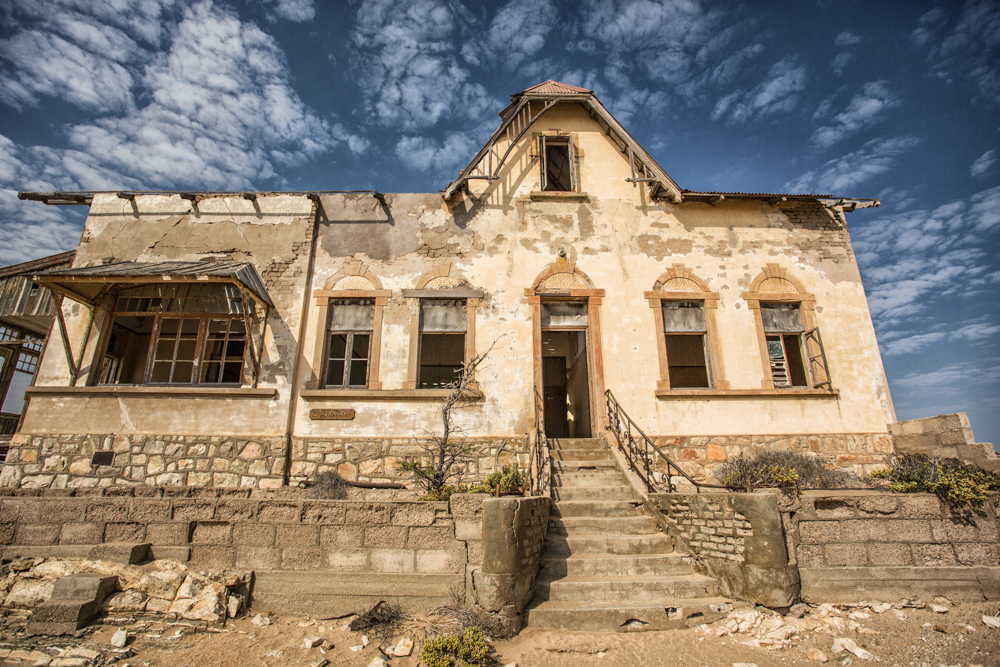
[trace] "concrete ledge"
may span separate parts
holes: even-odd
[[[447,389],[316,389],[314,390],[303,390],[298,394],[302,399],[308,401],[364,400],[387,401],[436,401],[447,397],[452,391]],[[473,400],[484,400],[484,395],[481,391],[470,390],[465,393],[466,397]]]
[[[866,567],[800,568],[801,596],[804,601],[817,603],[828,602],[856,602],[862,600],[877,601],[889,601],[916,596],[926,600],[939,595],[954,601],[974,602],[1000,599],[1000,567],[970,567]]]
[[[198,398],[213,397],[236,398],[270,398],[277,395],[277,389],[240,387],[216,387],[204,385],[172,386],[137,386],[109,385],[107,386],[40,386],[28,387],[25,392],[28,395],[68,395],[126,397],[185,397]]]
[[[656,397],[660,399],[725,398],[836,398],[840,395],[839,389],[829,390],[795,387],[783,389],[740,389],[718,390],[706,389],[702,390],[696,389],[659,390],[655,392]]]

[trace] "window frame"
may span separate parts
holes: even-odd
[[[721,351],[716,317],[720,296],[718,292],[700,291],[673,292],[658,289],[643,293],[653,312],[654,328],[660,375],[656,383],[656,391],[708,391],[730,389],[730,382],[726,379]],[[662,308],[665,302],[700,302],[701,302],[705,322],[704,341],[706,359],[706,372],[708,376],[708,388],[671,387],[669,374],[669,363],[666,338],[669,334],[665,330]],[[663,284],[675,277],[686,278],[700,285],[700,281],[689,275],[679,273],[675,275],[665,275],[657,284]]]
[[[484,296],[484,291],[465,287],[452,288],[408,289],[403,291],[403,297],[409,301],[410,315],[410,338],[406,380],[403,384],[403,389],[419,389],[421,327],[421,302],[426,299],[431,300],[466,300],[466,326],[463,364],[469,364],[476,356],[476,314],[480,301]],[[420,281],[425,285],[435,277],[449,276],[448,272],[439,272]],[[478,390],[478,383],[474,378],[469,389]]]
[[[574,140],[572,135],[550,135],[540,134],[539,139],[539,183],[540,191],[544,193],[554,193],[567,192],[574,193],[580,191],[577,165],[576,164],[577,152]],[[548,150],[550,146],[566,146],[570,185],[570,189],[548,189]]]
[[[372,381],[372,360],[375,349],[375,334],[376,318],[380,329],[381,308],[375,304],[375,298],[328,298],[326,302],[326,323],[323,336],[324,340],[323,354],[320,358],[322,364],[319,384],[319,388],[326,389],[369,389]],[[336,306],[332,301],[372,301],[371,306],[373,310],[373,328],[369,330],[356,328],[352,329],[332,329],[332,320]],[[365,382],[361,385],[350,384],[351,365],[354,360],[352,356],[355,335],[368,335],[368,348],[365,360],[366,365]],[[329,367],[332,360],[330,346],[334,335],[346,335],[343,384],[330,384]]]
[[[32,386],[38,371],[44,346],[44,340],[35,333],[26,329],[3,321],[0,325],[0,341],[7,343],[0,348],[0,354],[3,358],[0,368],[0,413],[8,420],[12,417],[20,418],[24,411],[24,406],[19,413],[2,412],[3,405],[6,401],[16,372],[28,374],[28,387]],[[30,365],[30,370],[22,367],[22,356],[25,364]],[[6,434],[8,430],[0,429],[0,433]]]
[[[384,310],[392,291],[380,289],[361,290],[327,288],[314,290],[313,294],[317,308],[318,329],[315,341],[312,377],[306,381],[305,388],[309,390],[323,389],[325,391],[357,391],[361,387],[351,386],[324,386],[327,360],[327,348],[331,333],[329,323],[331,302],[335,300],[374,300],[373,325],[369,348],[368,376],[366,390],[382,390],[380,365],[381,351],[381,344]],[[363,276],[375,287],[381,286],[370,272],[366,273],[362,269],[361,272],[338,274],[332,277],[327,283],[331,285],[348,276],[355,275]]]
[[[177,283],[177,287],[193,285],[220,285],[237,289],[240,294],[242,305],[241,312],[229,313],[170,311],[162,312],[118,310],[124,291],[146,288],[149,284],[129,284],[119,286],[112,295],[107,319],[95,357],[100,363],[95,364],[88,383],[93,386],[205,387],[239,387],[255,385],[257,376],[252,323],[260,317],[255,311],[259,304],[240,285],[219,281],[209,281],[201,283]],[[156,349],[159,344],[163,319],[195,320],[199,322],[195,343],[191,382],[152,382],[152,376]],[[208,330],[212,320],[223,320],[227,322],[225,343],[228,343],[232,320],[240,320],[244,326],[244,347],[241,361],[240,378],[239,382],[200,382],[205,359]],[[148,317],[154,320],[147,349],[142,382],[119,384],[123,356],[109,357],[108,350],[115,327],[115,319],[119,317]],[[114,374],[114,382],[104,382],[105,365],[110,357],[116,359],[117,367]],[[179,338],[171,360],[171,377],[177,361],[176,355]],[[226,362],[224,348],[220,368],[220,376]],[[127,297],[123,298],[155,298],[151,297]]]

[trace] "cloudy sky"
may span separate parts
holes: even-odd
[[[75,247],[86,209],[18,202],[16,190],[167,189],[377,189],[386,193],[443,189],[498,123],[497,113],[515,92],[549,78],[591,88],[683,188],[709,190],[815,192],[882,199],[882,207],[848,215],[900,419],[967,410],[979,440],[1000,443],[1000,136],[1000,2],[868,2],[861,0],[733,3],[692,0],[406,0],[266,0],[250,3],[196,0],[0,0],[0,266]]]

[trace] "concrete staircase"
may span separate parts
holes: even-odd
[[[699,574],[674,549],[673,538],[661,532],[656,522],[634,498],[624,476],[618,471],[601,439],[561,439],[551,441],[553,507],[534,598],[527,611],[527,626],[580,631],[659,629],[707,622],[722,615],[719,609],[728,601],[718,596],[717,581]]]

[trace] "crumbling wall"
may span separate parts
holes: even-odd
[[[930,457],[955,458],[974,465],[1000,472],[1000,461],[991,443],[977,443],[970,422],[965,412],[956,413],[889,424],[896,452],[903,454],[922,454]]]

